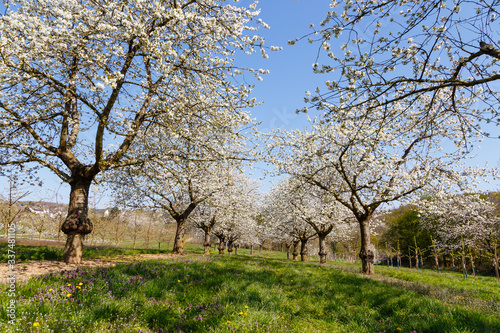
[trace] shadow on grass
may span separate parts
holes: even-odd
[[[105,322],[111,326],[117,323],[130,325],[120,328],[122,332],[138,332],[135,326],[146,325],[151,332],[208,332],[216,328],[220,331],[259,332],[413,332],[500,332],[500,320],[497,316],[449,306],[437,300],[420,295],[415,292],[333,269],[310,264],[258,257],[216,255],[209,258],[191,258],[167,262],[161,261],[151,261],[132,264],[120,264],[115,267],[79,270],[70,274],[40,278],[47,284],[20,287],[28,300],[19,306],[28,314],[34,312],[49,288],[60,288],[61,294],[72,293],[74,300],[65,300],[51,310],[50,317],[56,317],[70,311],[80,311],[81,322]],[[82,281],[82,286],[90,286],[84,291],[74,290],[75,281]],[[56,323],[47,322],[47,326],[60,332]],[[92,330],[92,327],[81,327],[82,330]]]

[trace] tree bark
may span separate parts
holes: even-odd
[[[286,243],[286,247],[287,259],[290,259],[290,255],[291,249],[292,244]]]
[[[298,256],[299,252],[298,249],[298,245],[299,241],[294,241],[293,244],[293,254],[292,252],[293,259],[292,259],[293,261],[297,261]]]
[[[185,224],[186,220],[183,217],[179,217],[181,218],[176,219],[177,225],[176,234],[174,239],[174,243],[172,253],[174,254],[178,254],[182,255],[183,253],[184,239],[185,228]]]
[[[476,277],[476,271],[474,259],[472,253],[470,253],[469,257],[470,257],[472,272],[473,270],[474,277]]]
[[[408,247],[408,252],[409,264],[411,270],[412,268],[412,258],[411,254],[410,247]]]
[[[83,246],[84,234],[77,232],[73,231],[67,235],[67,239],[65,247],[63,254],[63,262],[70,264],[81,264],[83,260]]]
[[[301,261],[306,262],[307,260],[307,250],[306,246],[308,238],[301,238],[300,242],[301,244],[300,254],[301,256]]]
[[[497,249],[496,245],[495,243],[494,256],[494,266],[497,279],[500,280],[499,267],[499,261]]]
[[[218,247],[219,253],[220,255],[224,254],[225,248],[225,241],[224,237],[219,237],[220,242],[219,243],[219,249]]]
[[[231,255],[233,251],[233,243],[234,242],[230,241],[228,243],[228,250],[227,250],[229,255]]]
[[[319,245],[319,250],[320,264],[326,264],[327,251],[326,250],[326,242],[325,240],[327,235],[326,235],[322,233],[318,233]]]
[[[259,244],[259,253],[262,253],[262,244]]]
[[[366,219],[360,222],[361,240],[361,249],[359,255],[362,262],[362,270],[363,274],[370,275],[374,275],[374,254],[371,248],[370,234],[369,225],[369,218]]]
[[[204,248],[204,255],[209,255],[210,253],[211,244],[210,235],[210,227],[209,229],[208,227],[203,229],[205,233]]]
[[[462,259],[463,273],[465,278],[467,279],[468,277],[466,265],[466,261],[465,254],[466,253],[462,252]],[[462,251],[464,251],[463,249],[462,247]]]
[[[70,195],[70,200],[68,210],[68,214],[61,226],[61,231],[67,235],[66,245],[63,254],[63,262],[70,264],[81,264],[83,259],[83,245],[84,235],[91,233],[93,229],[93,225],[88,217],[88,198],[90,186],[93,178],[86,178],[75,176],[70,183],[71,188]]]
[[[250,255],[253,255],[254,249],[254,247],[253,242],[250,247]]]
[[[234,247],[235,255],[238,255],[238,245],[235,245]]]

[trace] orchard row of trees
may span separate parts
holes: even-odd
[[[417,268],[425,263],[438,271],[445,266],[450,269],[463,272],[465,276],[471,273],[475,274],[477,268],[484,272],[495,272],[499,278],[500,205],[499,192],[489,194],[447,195],[439,195],[424,198],[411,205],[401,207],[389,213],[384,216],[385,229],[379,240],[380,251],[389,259],[396,258],[408,265]]]
[[[467,272],[475,274],[479,261],[482,272],[499,274],[500,232],[500,203],[498,192],[486,194],[450,194],[436,193],[416,198],[410,203],[395,209],[381,209],[368,220],[370,227],[368,234],[373,240],[370,247],[375,262],[418,268],[424,266],[433,267],[439,271],[444,267],[461,271],[467,276]],[[358,222],[352,212],[327,192],[297,177],[289,177],[277,184],[264,200],[260,216],[263,220],[270,241],[284,243],[288,251],[293,248],[294,261],[300,252],[302,261],[307,261],[307,245],[310,240],[317,239],[320,263],[326,263],[327,245],[332,245],[331,251],[340,258],[341,253],[349,255],[363,247],[362,229],[357,228]]]
[[[243,110],[256,102],[249,97],[250,85],[238,79],[241,73],[261,74],[251,69],[238,68],[233,64],[236,53],[249,54],[262,49],[263,40],[254,33],[264,23],[257,19],[256,4],[240,7],[220,1],[199,0],[145,1],[36,1],[22,0],[6,2],[6,12],[0,16],[0,166],[12,164],[45,167],[71,186],[68,214],[60,229],[68,236],[63,258],[66,263],[82,263],[83,237],[93,231],[93,225],[88,216],[88,201],[90,185],[104,172],[133,173],[135,168],[152,170],[140,177],[154,176],[153,168],[169,160],[183,162],[176,167],[191,170],[197,162],[237,160],[242,152],[238,135],[249,121],[249,117]],[[180,226],[192,207],[186,211],[173,213]],[[195,205],[203,198],[192,196]]]
[[[426,193],[474,193],[476,180],[495,171],[464,166],[476,144],[485,134],[484,123],[499,123],[499,94],[490,85],[499,80],[498,4],[481,1],[444,0],[425,3],[417,1],[333,1],[324,20],[306,38],[320,47],[312,70],[328,79],[311,93],[307,91],[303,110],[314,109],[319,113],[306,130],[277,130],[266,135],[267,143],[259,154],[256,149],[255,124],[245,110],[255,105],[245,73],[258,79],[268,71],[236,67],[236,56],[258,51],[266,58],[266,46],[255,30],[269,27],[259,19],[255,2],[246,7],[215,0],[122,1],[22,0],[8,2],[0,21],[0,167],[14,165],[46,167],[71,187],[68,214],[60,228],[68,236],[63,258],[67,263],[81,263],[83,238],[93,230],[88,207],[89,190],[93,181],[109,183],[119,208],[159,210],[177,223],[173,253],[182,253],[187,218],[198,220],[202,231],[233,243],[241,238],[239,229],[255,230],[267,224],[275,226],[252,234],[283,238],[290,248],[300,243],[303,259],[308,239],[318,237],[321,262],[325,261],[325,238],[330,235],[341,238],[356,223],[360,238],[360,256],[364,274],[373,274],[376,255],[371,236],[381,209],[392,203],[412,200]],[[275,174],[289,176],[273,189],[259,211],[253,184],[241,174],[246,162],[262,157],[275,166]],[[436,252],[439,242],[449,246],[441,228],[434,228]],[[429,214],[428,224],[446,225],[445,221]]]
[[[86,238],[88,245],[102,245],[125,246],[147,248],[158,246],[172,241],[176,231],[171,220],[153,212],[144,210],[138,211],[122,211],[115,209],[97,210],[90,209],[89,214],[95,230]],[[66,215],[61,209],[62,205],[55,210],[43,209],[43,207],[52,206],[53,204],[45,202],[40,203],[24,202],[9,206],[9,202],[0,197],[0,224],[3,230],[3,237],[8,238],[8,229],[3,228],[14,223],[16,227],[16,237],[30,239],[57,241],[62,241],[61,225],[65,219]]]
[[[281,180],[265,196],[261,193],[257,183],[239,172],[226,175],[213,173],[203,179],[215,178],[216,185],[220,176],[231,180],[221,187],[211,188],[211,193],[194,208],[180,227],[172,212],[185,210],[193,203],[188,200],[173,201],[170,210],[146,207],[149,200],[121,196],[115,198],[115,202],[127,203],[133,206],[101,210],[91,209],[89,213],[94,225],[94,232],[86,239],[90,245],[105,244],[148,247],[173,242],[173,251],[183,251],[184,229],[196,230],[196,236],[204,242],[205,254],[209,254],[214,238],[219,246],[219,253],[223,254],[227,247],[229,253],[241,246],[267,245],[273,248],[286,248],[289,259],[292,254],[294,260],[308,260],[308,249],[315,249],[321,263],[326,263],[327,254],[332,254],[336,257],[354,259],[361,246],[360,234],[355,218],[348,209],[320,188],[292,177]],[[500,250],[500,202],[498,193],[458,195],[437,194],[418,199],[397,209],[380,211],[370,222],[370,235],[375,237],[372,248],[375,261],[399,266],[403,265],[416,268],[431,266],[438,271],[444,267],[476,274],[476,266],[483,272],[499,271],[498,254]],[[61,204],[51,211],[43,208],[48,203],[30,204],[34,209],[18,202],[22,196],[15,196],[21,188],[11,188],[10,192],[14,201],[2,200],[0,204],[1,224],[16,222],[19,234],[38,238],[61,239],[60,226],[64,220]],[[198,195],[201,189],[187,186],[179,197],[189,198],[189,190]]]

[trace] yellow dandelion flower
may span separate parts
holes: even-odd
[[[250,307],[246,306],[245,305],[245,309],[248,309]]]
[[[51,292],[53,289],[51,288],[47,291]]]
[[[248,313],[246,312],[244,313],[245,317]]]
[[[243,312],[238,313],[241,315],[243,315]]]
[[[67,286],[71,286],[73,284],[69,283],[68,282]]]
[[[434,316],[434,314],[432,313],[430,313],[430,316]]]
[[[81,286],[84,284],[81,282],[78,284]]]
[[[35,327],[39,326],[39,323],[38,322],[34,322],[33,325]]]
[[[399,331],[403,330],[402,329],[398,327],[397,330]]]
[[[178,280],[179,283],[182,281]]]
[[[281,319],[285,319],[282,315]]]
[[[81,287],[80,286],[76,286],[77,289],[81,289]]]
[[[227,322],[228,324],[231,323],[229,320]]]
[[[65,296],[67,297],[71,297],[71,295],[73,294],[69,293]]]

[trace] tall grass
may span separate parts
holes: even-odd
[[[446,283],[447,276],[441,276],[442,282],[431,282],[429,277],[418,283],[447,291],[453,290],[454,295],[470,297],[471,302],[454,304],[412,287],[404,282],[422,276],[410,271],[401,279],[385,271],[373,279],[339,269],[312,263],[293,262],[282,259],[279,253],[251,256],[218,256],[191,256],[169,261],[152,261],[130,264],[118,264],[114,267],[83,269],[35,278],[17,286],[18,301],[17,306],[18,321],[14,327],[6,322],[5,306],[8,299],[2,297],[0,313],[0,332],[7,332],[260,332],[478,332],[500,332],[500,319],[494,307],[477,307],[475,303],[494,300],[474,291],[484,288],[468,289]],[[477,280],[477,285],[484,285],[487,291],[490,280]],[[499,293],[497,289],[490,292],[497,298]]]

